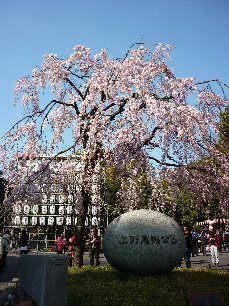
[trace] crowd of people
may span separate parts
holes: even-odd
[[[11,235],[9,230],[7,228],[0,236],[0,273],[3,272],[6,266],[7,257],[9,253],[14,253],[19,251],[19,254],[27,254],[30,252],[29,239],[27,232],[24,230],[22,230],[18,238],[14,235]],[[101,246],[101,238],[98,234],[98,229],[92,229],[85,237],[84,241],[85,247],[89,252],[90,264],[91,266],[95,265],[100,266],[99,257]],[[68,258],[68,264],[71,268],[73,264],[73,260],[75,252],[75,247],[76,243],[74,234],[73,233],[69,239],[65,238],[64,234],[60,233],[62,234],[57,235],[55,242],[55,250],[57,254],[67,254]]]
[[[224,232],[218,229],[214,229],[213,227],[209,228],[207,227],[201,231],[193,229],[187,226],[183,228],[183,232],[185,237],[186,243],[186,248],[184,256],[185,262],[187,268],[191,268],[191,257],[198,256],[200,252],[204,257],[208,251],[211,254],[213,267],[219,266],[219,253],[223,251],[229,251],[229,229],[227,226]]]
[[[210,253],[212,258],[212,266],[219,266],[219,254],[223,251],[229,251],[229,228],[226,226],[224,231],[211,227],[207,227],[201,230],[197,230],[186,226],[183,230],[186,242],[186,248],[184,256],[186,267],[191,269],[191,257],[197,256],[200,254],[204,256]],[[12,235],[11,237],[9,230],[7,229],[0,235],[0,274],[7,267],[7,257],[10,252],[14,252],[17,248],[21,254],[26,254],[30,252],[29,239],[26,231],[22,230],[20,237],[17,239]],[[85,237],[84,241],[85,247],[89,252],[90,265],[100,266],[99,258],[101,247],[101,238],[98,234],[97,229],[92,229]],[[66,239],[64,234],[58,234],[55,243],[55,250],[57,254],[67,254],[69,267],[72,267],[74,255],[76,250],[76,240],[73,233],[70,238]]]
[[[86,236],[85,235],[84,244],[87,246],[89,251],[90,263],[91,266],[95,265],[98,266],[100,265],[99,258],[100,251],[101,245],[101,238],[98,234],[98,233],[97,229],[92,229],[90,233]],[[68,241],[67,240],[63,234],[59,234],[56,239],[55,244],[56,253],[59,254],[66,254],[67,252],[69,268],[70,267],[72,267],[74,255],[75,253],[75,238],[74,233]]]

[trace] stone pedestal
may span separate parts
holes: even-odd
[[[39,306],[55,305],[56,306],[67,306],[67,274],[68,264],[66,255],[56,254],[26,254],[20,256],[19,281],[19,289],[23,289],[27,291],[29,295],[31,295],[37,304]]]

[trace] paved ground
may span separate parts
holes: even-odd
[[[19,265],[19,255],[17,254],[10,254],[7,258],[7,267],[4,272],[3,271],[0,275],[0,306],[1,304],[1,300],[9,293],[10,289],[18,279]],[[211,257],[209,253],[205,256],[199,255],[200,256],[191,257],[191,260],[192,268],[207,268],[207,269],[211,267]],[[217,267],[213,269],[217,269],[221,270],[221,269],[229,271],[229,252],[223,252],[219,254],[220,262],[220,267]],[[89,256],[88,252],[85,252],[84,257],[84,263],[85,265],[89,265]],[[108,264],[103,254],[101,254],[100,257],[100,261],[101,265],[108,265]],[[185,263],[182,263],[182,267],[185,267]]]

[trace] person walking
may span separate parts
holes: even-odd
[[[207,240],[207,236],[205,232],[206,231],[202,231],[200,236],[201,246],[201,251],[204,257],[206,254],[206,250]]]
[[[198,233],[194,228],[192,232],[191,231],[192,237],[192,257],[197,256],[198,256],[198,243],[199,237]]]
[[[57,236],[55,244],[56,244],[56,250],[57,254],[63,254],[63,250],[64,246],[62,236],[60,235],[58,236]]]
[[[73,263],[74,255],[74,246],[73,244],[69,244],[68,249],[68,254],[67,252],[68,258],[68,266],[71,267],[72,267]]]
[[[90,265],[93,266],[95,260],[95,265],[98,266],[100,265],[99,258],[100,250],[101,240],[96,229],[94,229],[91,234],[89,238],[89,251]]]
[[[68,266],[71,267],[73,266],[73,262],[75,250],[75,236],[73,232],[72,235],[68,242],[68,247],[67,249],[68,253],[67,251],[68,259]]]
[[[209,242],[210,246],[210,250],[212,258],[213,267],[218,266],[219,266],[218,248],[218,245],[217,236],[213,234],[215,233],[211,233],[210,235]]]
[[[63,253],[65,254],[68,250],[67,240],[64,235],[63,233],[61,236],[62,237],[63,249]]]
[[[183,230],[185,238],[186,246],[185,253],[184,257],[185,257],[186,268],[191,268],[191,261],[190,257],[191,259],[192,249],[192,239],[193,239],[190,228],[187,225]]]
[[[10,234],[9,230],[7,229],[3,235],[3,251],[2,260],[3,268],[6,268],[6,262],[7,256],[10,251],[10,245],[11,241]]]
[[[19,251],[20,251],[20,255],[24,254],[28,254],[29,252],[29,240],[27,234],[25,230],[22,230],[21,236],[18,241]]]
[[[223,235],[223,241],[224,251],[229,251],[229,229],[227,226]]]

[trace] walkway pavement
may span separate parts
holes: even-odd
[[[19,266],[19,254],[10,254],[7,258],[7,268],[5,268],[5,271],[0,274],[0,305],[5,296],[8,295],[11,289],[18,280]],[[209,253],[205,256],[199,255],[200,256],[191,257],[191,262],[192,268],[198,269],[201,268],[205,268],[207,269],[211,267],[211,256]],[[229,271],[229,252],[223,252],[219,254],[220,262],[220,267],[216,267],[213,269],[221,270],[225,270]],[[85,251],[84,258],[84,265],[89,265],[89,253]],[[103,254],[100,254],[100,264],[103,265],[108,265],[108,264]],[[182,267],[185,267],[185,263],[182,263]]]

